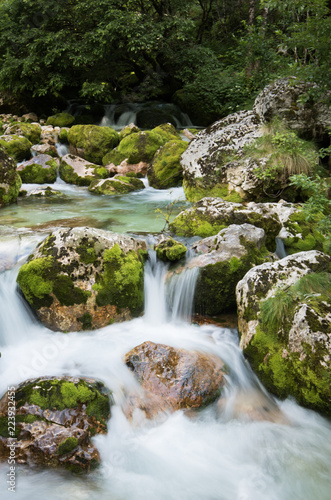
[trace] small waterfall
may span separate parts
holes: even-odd
[[[180,319],[186,321],[190,321],[192,314],[195,289],[197,279],[199,272],[199,268],[194,267],[192,268],[187,268],[179,274],[174,274],[168,282],[167,291],[168,300],[172,311],[171,316],[173,321],[177,321]]]
[[[278,237],[276,237],[276,250],[275,252],[277,256],[281,259],[285,258],[287,255],[286,249],[285,248],[284,243],[282,239]]]
[[[161,261],[157,259],[155,250],[149,250],[149,259],[145,266],[144,281],[145,279],[145,313],[144,317],[147,323],[158,324],[163,324],[166,320],[166,312],[165,289],[165,278],[167,270],[167,265]]]
[[[55,146],[57,150],[57,152],[59,156],[60,157],[64,156],[69,153],[69,148],[67,144],[60,143],[56,143]]]

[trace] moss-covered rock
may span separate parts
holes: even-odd
[[[137,126],[133,123],[131,123],[123,128],[119,133],[119,139],[120,141],[129,135],[130,135],[133,133],[137,133],[141,132],[141,131],[138,126]]]
[[[144,183],[139,179],[135,177],[129,176],[125,176],[117,175],[109,179],[97,180],[92,181],[89,187],[89,191],[98,194],[110,195],[125,194],[136,190],[140,190],[145,188]]]
[[[316,250],[324,251],[326,240],[325,236],[319,231],[318,223],[323,217],[322,213],[320,216],[316,215],[313,220],[308,220],[304,212],[298,206],[298,210],[290,216],[284,225],[285,231],[282,232],[282,238],[287,254],[291,255],[292,254],[303,251]]]
[[[58,136],[59,141],[62,143],[68,143],[68,136],[69,128],[62,127]]]
[[[221,230],[230,225],[235,224],[241,225],[247,223],[264,229],[266,233],[266,245],[269,250],[274,251],[276,247],[276,237],[279,233],[282,227],[277,214],[269,208],[268,204],[262,204],[250,203],[246,205],[238,203],[231,203],[219,198],[204,198],[192,207],[180,213],[169,226],[169,229],[180,236],[194,236],[196,235],[204,237],[215,235]]]
[[[53,183],[56,181],[58,165],[57,161],[48,155],[39,155],[24,163],[17,168],[17,170],[24,184],[25,183],[35,183],[40,184],[49,183]]]
[[[15,161],[19,162],[31,158],[31,151],[30,151],[32,144],[26,137],[15,135],[2,135],[0,138],[0,147],[4,148],[10,157],[11,156]]]
[[[75,125],[68,131],[68,139],[70,152],[96,164],[102,164],[103,157],[111,150],[116,147],[119,142],[119,137],[116,131],[109,127],[102,127],[95,125]]]
[[[41,135],[41,126],[38,124],[34,124],[23,122],[18,122],[13,124],[6,130],[6,134],[23,136],[27,138],[33,145],[39,143]]]
[[[65,230],[58,230],[51,234],[35,251],[20,269],[17,280],[25,298],[42,322],[50,329],[64,331],[101,328],[115,321],[127,320],[140,314],[143,309],[143,262],[142,253],[146,247],[145,243],[129,237],[109,233],[105,231],[82,227]]]
[[[22,182],[20,177],[16,170],[16,166],[15,162],[11,159],[5,151],[0,148],[0,207],[16,202]]]
[[[182,169],[180,163],[181,154],[186,150],[188,143],[184,141],[178,140],[174,141],[170,140],[158,150],[154,157],[151,165],[147,173],[149,184],[153,187],[159,189],[165,189],[178,186],[182,184]]]
[[[75,122],[75,117],[68,113],[64,112],[63,112],[51,116],[47,118],[46,125],[51,125],[54,127],[71,127]]]
[[[267,389],[282,399],[293,395],[300,404],[331,415],[331,365],[330,361],[331,321],[331,257],[316,250],[294,254],[274,263],[267,263],[250,270],[238,284],[236,289],[239,321],[240,344],[252,367]]]
[[[168,238],[159,243],[155,248],[157,256],[160,260],[174,262],[179,260],[183,258],[186,254],[187,250],[186,246],[182,243],[177,241],[172,238]]]
[[[104,167],[94,164],[83,159],[81,157],[69,154],[62,157],[60,163],[59,170],[59,174],[62,180],[70,184],[75,184],[81,186],[88,186],[96,179],[104,179],[108,177],[108,171]]]
[[[15,399],[16,413],[15,417],[16,425],[15,459],[22,463],[46,466],[63,466],[78,472],[88,472],[100,463],[100,457],[97,449],[91,441],[91,437],[98,433],[105,433],[107,429],[107,422],[110,416],[110,409],[112,401],[110,391],[100,382],[93,379],[68,377],[48,378],[30,379],[13,389],[12,394]],[[8,409],[7,394],[0,402],[0,436],[3,444],[0,453],[2,459],[8,458],[10,439],[8,432]]]

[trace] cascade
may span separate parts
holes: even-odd
[[[287,254],[284,243],[282,239],[278,237],[276,237],[276,250],[275,252],[277,256],[281,259],[285,258],[287,255]]]

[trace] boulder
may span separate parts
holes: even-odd
[[[180,213],[169,225],[169,229],[179,236],[200,236],[204,237],[208,236],[215,235],[222,229],[230,225],[237,224],[250,224],[264,229],[266,236],[266,245],[271,251],[275,251],[276,245],[275,239],[282,227],[277,211],[273,204],[255,203],[253,202],[245,204],[227,202],[220,198],[215,198],[207,197],[194,204],[192,207]]]
[[[250,268],[272,258],[265,247],[265,233],[263,229],[247,224],[241,225],[232,225],[222,230],[215,236],[203,239],[193,245],[192,249],[200,254],[191,259],[186,266],[190,268],[198,268],[199,272],[194,293],[194,309],[197,313],[211,316],[233,311],[236,305],[235,289],[237,284],[245,275]],[[183,271],[185,267],[176,271],[176,275]]]
[[[280,397],[294,396],[300,404],[331,415],[331,346],[331,257],[319,251],[299,252],[273,263],[265,263],[250,270],[237,285],[236,293],[238,310],[238,327],[241,338],[240,345],[252,367],[267,389]]]
[[[108,172],[105,168],[90,162],[81,158],[81,157],[70,154],[67,154],[62,157],[60,162],[59,173],[61,179],[70,184],[75,184],[81,186],[89,186],[92,181],[96,179],[103,179],[108,177]]]
[[[147,341],[128,352],[125,357],[125,363],[139,381],[144,392],[143,397],[131,400],[129,405],[137,406],[145,412],[147,417],[152,417],[161,412],[192,408],[194,409],[204,407],[213,402],[220,394],[225,381],[224,377],[225,371],[224,363],[215,355],[175,348],[165,345]]]
[[[33,124],[24,122],[18,122],[20,123],[15,123],[9,126],[6,130],[5,135],[17,135],[26,137],[33,145],[39,143],[41,135],[41,126],[37,123]]]
[[[163,261],[168,262],[168,261],[173,262],[177,261],[185,257],[187,250],[186,246],[182,243],[171,238],[165,238],[159,243],[155,246],[156,253],[158,258]]]
[[[31,157],[31,151],[32,143],[25,137],[17,135],[2,135],[0,138],[0,147],[6,150],[9,156],[11,156],[14,160],[18,162],[23,161]]]
[[[21,178],[23,183],[35,183],[40,184],[49,183],[53,183],[56,181],[58,165],[57,161],[49,155],[45,154],[42,154],[35,157],[28,161],[23,163],[16,168]]]
[[[119,142],[119,137],[116,131],[109,127],[102,127],[95,125],[75,125],[69,129],[68,135],[69,149],[72,154],[79,156],[91,162],[98,164],[102,164],[102,160],[105,155],[114,148],[116,147]]]
[[[145,162],[140,162],[137,164],[130,164],[125,160],[124,160],[117,166],[112,163],[105,166],[109,174],[109,176],[113,176],[117,174],[123,175],[127,175],[129,173],[133,173],[137,175],[137,177],[145,177],[149,166],[149,164]]]
[[[139,179],[129,174],[127,176],[117,175],[109,179],[105,179],[97,180],[92,181],[89,187],[89,191],[96,194],[112,195],[125,194],[132,192],[132,191],[144,189],[145,187],[144,183]]]
[[[127,236],[119,235],[96,229],[84,227],[55,230],[44,242],[43,241],[20,269],[17,281],[25,298],[45,326],[53,330],[68,331],[76,331],[100,328],[116,321],[123,321],[137,316],[143,311],[144,295],[143,259],[146,253],[146,243]]]
[[[130,124],[124,127],[119,133],[119,139],[120,141],[127,136],[133,133],[137,133],[141,132],[141,131],[138,126],[137,127],[134,123],[130,123]]]
[[[49,186],[45,187],[47,188],[38,188],[27,192],[25,191],[20,191],[19,196],[26,196],[27,198],[32,197],[61,197],[65,198],[65,196],[61,191],[57,191],[53,189]]]
[[[22,115],[22,119],[23,119],[27,122],[38,122],[38,116],[33,112],[29,112],[31,113],[24,114]]]
[[[150,186],[151,186],[157,189],[167,189],[171,187],[176,187],[182,184],[183,175],[182,174],[182,169],[180,163],[181,156],[188,146],[187,142],[180,140],[170,140],[158,150],[154,157],[149,169],[148,168],[147,175]]]
[[[100,462],[100,455],[90,438],[97,433],[107,433],[107,422],[110,416],[110,393],[102,383],[93,379],[68,377],[44,378],[30,379],[16,387],[12,387],[0,401],[0,461],[7,461],[10,455],[10,446],[15,444],[15,459],[19,464],[24,464],[55,467],[60,466],[75,472],[87,472],[95,468]],[[9,434],[10,410],[16,406],[15,423],[15,439]]]
[[[40,144],[39,144],[32,146],[31,150],[38,155],[42,154],[46,154],[53,157],[58,158],[59,156],[53,140],[43,139],[47,141],[46,143]]]
[[[16,165],[14,161],[9,157],[5,151],[0,148],[0,207],[16,202],[22,182],[20,177],[16,170]]]
[[[74,124],[75,120],[75,117],[68,113],[64,112],[63,112],[51,116],[47,118],[46,125],[51,125],[54,127],[70,127]]]

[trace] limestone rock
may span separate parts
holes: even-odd
[[[24,183],[35,183],[39,184],[50,183],[55,183],[57,175],[58,163],[52,156],[46,154],[42,154],[35,157],[28,161],[23,163],[17,167],[17,171],[18,171],[21,178]]]
[[[145,188],[144,183],[133,175],[129,173],[127,176],[117,175],[109,179],[105,179],[97,180],[92,181],[89,187],[89,191],[98,194],[112,195],[125,194],[136,190],[140,190]]]
[[[331,257],[318,251],[299,252],[274,263],[265,263],[250,270],[238,284],[236,291],[239,321],[240,345],[256,373],[268,389],[280,397],[295,396],[300,404],[331,414],[331,392],[330,388],[331,368]]]
[[[100,462],[100,457],[97,449],[91,441],[91,437],[96,433],[105,433],[107,429],[107,422],[110,416],[110,394],[103,384],[93,379],[68,377],[48,378],[44,377],[37,379],[31,379],[14,388],[0,400],[0,417],[1,421],[0,436],[0,461],[7,460],[9,456],[11,443],[15,443],[15,458],[18,463],[23,464],[47,466],[63,466],[73,471],[80,472],[87,472],[95,468]],[[8,433],[8,420],[12,397],[16,404],[16,442]]]
[[[48,142],[41,144],[39,144],[32,146],[31,150],[37,154],[37,155],[46,154],[53,157],[58,158],[58,153],[56,148],[54,144],[54,140],[51,138],[44,138],[44,140]]]
[[[117,166],[112,163],[105,165],[110,177],[119,174],[124,176],[129,173],[133,173],[137,175],[137,177],[144,177],[146,176],[149,164],[145,162],[140,162],[136,164],[131,164],[124,160]]]
[[[9,157],[5,151],[0,148],[0,207],[16,202],[22,182],[20,177],[16,170],[16,165],[14,161]]]
[[[153,417],[159,412],[190,408],[201,408],[213,402],[220,394],[221,389],[225,382],[224,378],[225,364],[215,355],[175,348],[165,345],[147,341],[128,352],[125,357],[125,362],[140,383],[144,392],[143,398],[134,402],[146,413],[147,417]]]
[[[118,235],[91,228],[77,227],[70,229],[58,229],[39,245],[26,264],[21,267],[17,281],[27,301],[45,326],[53,330],[72,331],[100,328],[113,322],[127,320],[142,313],[144,297],[143,262],[146,251],[146,243],[127,236]]]
[[[89,186],[92,181],[96,179],[103,179],[108,177],[108,173],[105,168],[90,162],[81,158],[81,157],[70,154],[62,156],[60,163],[59,172],[61,179],[68,183],[72,184],[76,184],[82,186]]]

